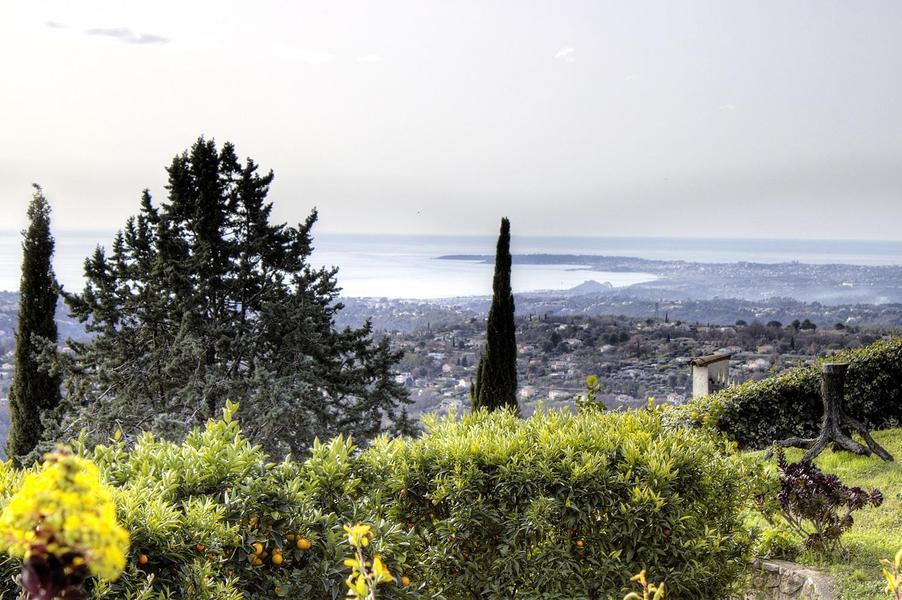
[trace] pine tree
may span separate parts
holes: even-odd
[[[15,371],[9,394],[10,424],[6,447],[7,455],[17,461],[35,448],[43,433],[42,417],[45,412],[56,408],[60,400],[60,382],[58,377],[41,367],[39,356],[41,350],[49,345],[55,348],[58,334],[55,319],[55,313],[59,291],[52,268],[54,241],[50,231],[50,207],[40,187],[35,185],[35,191],[27,211],[29,226],[23,233],[23,255],[15,355]]]
[[[486,343],[477,368],[477,379],[471,390],[471,401],[474,409],[485,408],[491,410],[506,407],[519,411],[516,395],[517,387],[515,323],[514,319],[514,301],[510,282],[512,262],[510,251],[510,226],[508,218],[502,218],[497,246],[493,282],[493,297],[487,320]]]
[[[382,432],[409,433],[412,428],[405,409],[409,401],[406,389],[394,380],[394,368],[401,354],[390,350],[387,339],[375,343],[369,322],[361,328],[336,330],[332,323],[341,308],[335,268],[312,268],[307,260],[313,250],[311,231],[318,215],[315,210],[297,227],[270,223],[272,204],[265,201],[274,173],[260,174],[252,159],[242,165],[230,143],[217,150],[216,143],[200,138],[189,151],[175,157],[168,169],[168,202],[156,206],[147,190],[143,193],[140,210],[114,238],[110,253],[99,247],[85,265],[86,286],[81,294],[65,296],[70,309],[96,335],[90,342],[73,345],[75,358],[65,382],[71,407],[58,437],[64,438],[85,427],[98,440],[121,428],[127,436],[146,429],[169,438],[181,438],[191,427],[219,414],[227,399],[240,402],[244,432],[274,455],[304,452],[318,435],[322,440],[344,432],[362,442]]]

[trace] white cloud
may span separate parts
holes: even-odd
[[[306,50],[283,46],[275,46],[270,48],[269,53],[273,57],[292,61],[301,62],[311,65],[317,66],[333,62],[337,57],[333,54],[325,51],[315,50]]]
[[[733,104],[725,104],[718,106],[717,109],[724,112],[733,112],[737,110],[737,106]]]
[[[380,63],[385,61],[384,57],[374,54],[365,55],[356,57],[355,61],[359,63]]]
[[[564,47],[557,51],[554,57],[555,59],[562,60],[565,62],[572,63],[576,61],[576,57],[574,56],[575,48],[571,47]]]
[[[169,43],[169,39],[160,35],[149,33],[137,33],[126,27],[117,27],[115,28],[92,28],[85,31],[86,35],[107,37],[124,43],[141,45],[150,44],[164,44]]]

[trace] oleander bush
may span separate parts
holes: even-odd
[[[364,451],[344,437],[316,444],[308,458],[271,462],[259,447],[248,443],[233,417],[236,407],[228,404],[223,418],[191,433],[181,445],[145,435],[130,445],[120,438],[90,450],[77,441],[72,451],[94,462],[113,491],[118,520],[130,534],[131,546],[123,574],[115,581],[88,580],[87,590],[90,598],[230,600],[292,598],[331,599],[345,597],[352,572],[344,563],[352,552],[344,526],[356,523],[369,525],[367,557],[381,556],[378,598],[619,598],[633,587],[629,578],[643,569],[677,598],[724,597],[745,570],[752,541],[743,526],[743,507],[751,504],[750,472],[731,444],[711,431],[666,427],[659,409],[629,413],[546,413],[524,420],[504,412],[471,414],[428,422],[428,432],[416,440],[380,438]],[[0,560],[0,597],[15,598],[18,591],[12,577],[23,566],[16,558]],[[0,470],[0,509],[18,488],[23,474],[5,462]]]
[[[714,426],[744,447],[761,449],[769,446],[773,441],[795,436],[814,437],[818,431],[823,412],[820,390],[820,365],[823,360],[812,366],[799,366],[780,375],[759,381],[749,381],[677,407],[671,416],[684,423]],[[848,361],[850,365],[846,380],[845,403],[848,414],[873,429],[882,429],[898,426],[902,421],[902,387],[898,383],[902,378],[902,337],[886,341],[881,341],[867,347],[846,351],[829,358],[830,361]]]

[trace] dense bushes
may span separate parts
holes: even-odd
[[[691,402],[675,411],[680,419],[715,426],[744,447],[764,448],[776,440],[795,436],[816,437],[823,411],[820,393],[820,364],[812,366],[800,366],[780,375],[756,382],[750,381]],[[902,420],[902,387],[898,383],[902,378],[902,337],[889,341],[881,341],[867,347],[844,352],[829,359],[850,362],[846,384],[846,408],[849,414],[872,428],[896,427]]]
[[[666,430],[658,412],[575,416],[556,412],[522,421],[506,413],[468,415],[459,420],[432,421],[428,433],[416,441],[382,438],[364,452],[342,437],[316,446],[307,461],[270,462],[242,437],[229,407],[222,421],[212,422],[179,445],[144,435],[130,451],[120,440],[93,450],[74,449],[93,458],[114,488],[120,522],[130,531],[132,547],[124,574],[115,583],[97,582],[91,592],[94,598],[179,598],[227,600],[242,598],[339,598],[347,592],[343,582],[350,572],[342,562],[350,553],[342,525],[362,522],[372,525],[374,535],[369,549],[381,555],[396,581],[380,586],[379,598],[446,597],[597,598],[620,597],[634,574],[644,569],[678,598],[720,598],[744,567],[749,545],[741,524],[740,505],[749,500],[744,467],[719,438],[701,430]],[[20,474],[6,463],[0,476],[0,505],[18,485]],[[10,577],[0,575],[3,596],[15,597]],[[4,575],[16,572],[21,566],[7,558]]]
[[[124,574],[115,582],[97,582],[92,592],[94,598],[225,600],[268,598],[336,598],[344,596],[343,534],[338,515],[315,507],[313,489],[329,486],[312,479],[303,465],[295,461],[269,462],[261,450],[242,437],[237,421],[232,420],[234,406],[228,405],[223,419],[191,433],[182,445],[158,440],[147,433],[130,449],[119,441],[87,451],[76,444],[76,450],[94,459],[114,488],[119,520],[131,535],[131,551]],[[379,531],[376,545],[391,546],[383,552],[391,556],[402,569],[407,534],[387,525]],[[5,500],[18,485],[19,476],[5,463],[0,492]],[[0,576],[0,597],[16,597],[12,578]],[[9,576],[20,568],[9,559],[2,565]],[[351,500],[343,506],[354,513]],[[389,591],[384,597],[399,597]]]
[[[453,598],[496,597],[605,598],[629,586],[630,577],[644,567],[655,581],[666,581],[668,591],[680,598],[724,597],[723,591],[744,567],[747,542],[739,524],[739,506],[745,496],[743,466],[724,454],[725,447],[715,438],[687,430],[665,431],[658,413],[642,411],[638,413],[572,416],[556,412],[522,421],[510,414],[471,414],[458,421],[431,421],[428,435],[410,443],[381,440],[360,457],[376,477],[371,483],[389,491],[388,517],[409,526],[423,541],[418,558],[427,587]]]

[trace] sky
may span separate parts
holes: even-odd
[[[235,144],[238,153],[276,172],[270,196],[278,220],[298,223],[314,205],[320,212],[319,232],[492,234],[501,216],[510,217],[515,235],[667,236],[902,240],[902,3],[895,1],[727,0],[660,2],[437,0],[358,2],[337,1],[40,1],[4,3],[0,29],[0,229],[21,228],[33,181],[42,184],[54,210],[54,226],[63,229],[115,229],[137,210],[141,189],[149,188],[159,202],[165,199],[165,166],[200,135]]]

